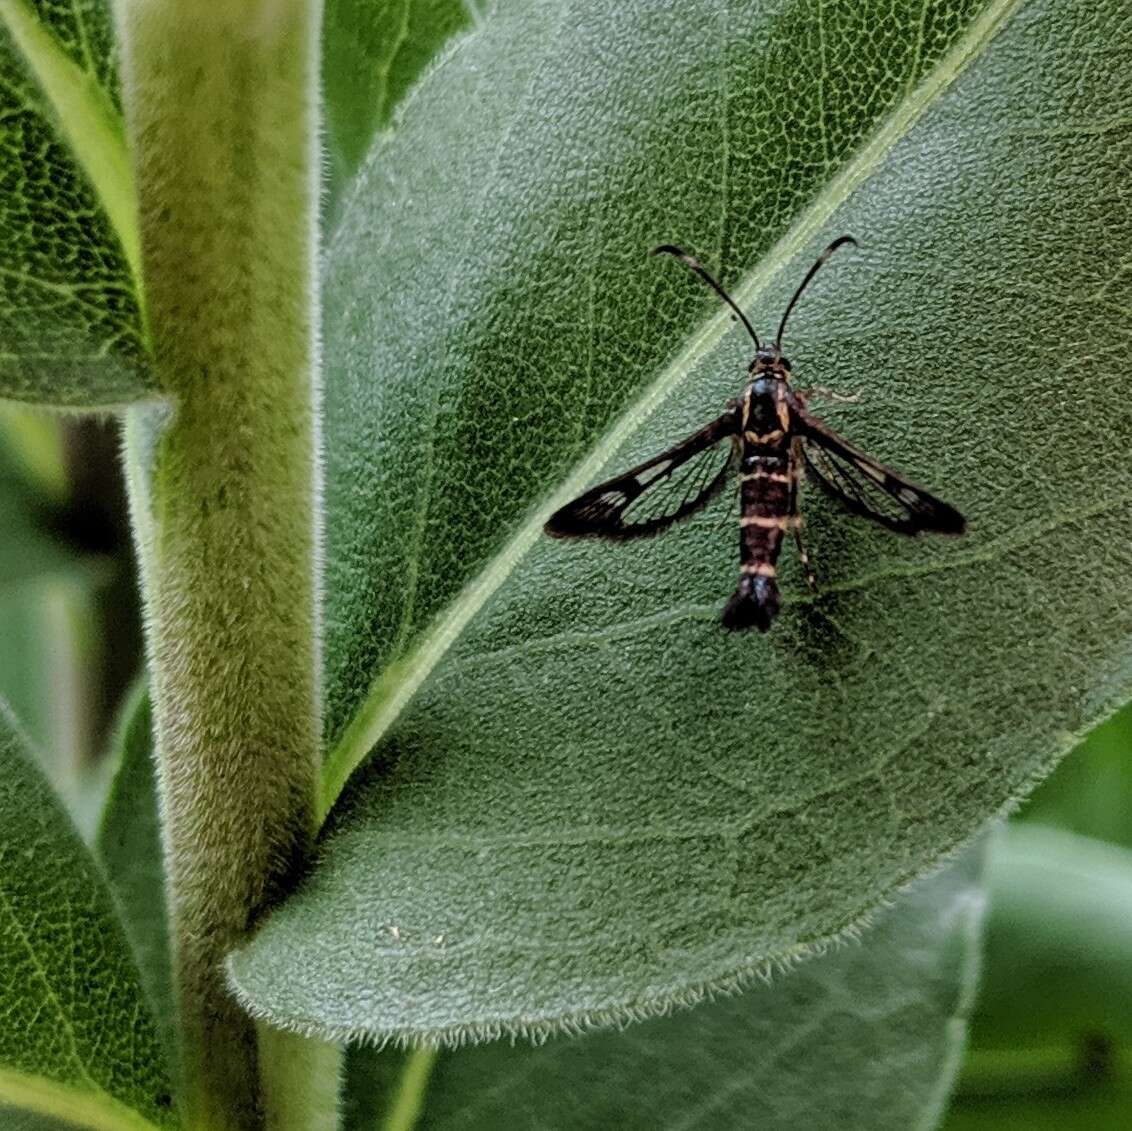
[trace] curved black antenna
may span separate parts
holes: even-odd
[[[776,350],[781,350],[781,341],[787,320],[797,301],[821,266],[826,262],[835,251],[846,244],[858,247],[857,241],[849,235],[844,235],[836,239],[824,250],[810,269],[795,292],[789,303],[783,316],[774,343]]]
[[[702,266],[696,259],[679,248],[673,245],[662,245],[653,249],[652,254],[666,254],[671,255],[685,263],[719,295],[735,313],[742,322],[755,344],[757,349],[761,349],[761,344],[751,324],[743,312],[735,303],[723,288]]]

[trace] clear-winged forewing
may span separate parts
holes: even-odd
[[[844,439],[798,405],[794,410],[797,431],[802,438],[806,472],[811,481],[853,513],[868,518],[896,532],[912,535],[927,532],[955,535],[965,533],[965,518],[953,507],[874,459]]]
[[[561,538],[598,537],[619,540],[655,535],[702,508],[734,478],[734,438],[738,427],[736,414],[732,409],[670,449],[620,475],[595,486],[555,512],[544,526],[547,534]]]

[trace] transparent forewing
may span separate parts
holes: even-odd
[[[696,512],[719,493],[733,475],[735,414],[730,411],[667,451],[634,468],[587,491],[555,513],[546,524],[546,533],[556,537],[598,537],[624,539],[658,534],[673,523]]]
[[[644,489],[621,508],[620,520],[625,530],[647,532],[660,529],[672,522],[692,514],[714,497],[733,477],[733,444],[729,442],[705,448],[671,471],[645,483]]]
[[[905,533],[915,533],[917,529],[912,516],[894,497],[881,489],[875,481],[865,476],[852,465],[814,445],[806,445],[804,456],[808,478],[815,483],[827,494],[836,499],[852,512],[870,518],[891,529]]]
[[[809,478],[853,513],[869,518],[894,531],[912,535],[922,532],[961,534],[965,528],[964,517],[954,508],[863,453],[816,419],[796,410],[804,445],[805,466]]]

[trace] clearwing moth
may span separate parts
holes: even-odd
[[[544,527],[555,538],[599,538],[623,540],[655,535],[701,509],[737,477],[740,500],[740,579],[721,616],[723,626],[731,630],[769,630],[781,604],[775,575],[785,532],[792,532],[809,587],[817,587],[802,540],[799,489],[803,468],[811,481],[849,510],[906,536],[927,532],[958,536],[965,531],[965,519],[957,510],[855,447],[809,412],[806,397],[828,392],[824,390],[797,391],[790,386],[790,363],[781,351],[783,333],[794,306],[820,267],[839,247],[857,242],[848,235],[834,240],[815,261],[788,303],[772,345],[762,346],[747,316],[696,259],[671,244],[653,250],[680,259],[722,298],[746,328],[756,347],[743,394],[729,402],[724,413],[666,451],[590,489],[554,513]]]

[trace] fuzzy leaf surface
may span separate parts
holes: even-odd
[[[353,178],[372,145],[375,134],[391,125],[395,108],[424,69],[453,35],[470,25],[473,15],[471,0],[327,0],[323,17],[323,88],[325,107],[328,185],[327,216],[337,215],[337,197]]]
[[[318,867],[233,963],[234,981],[248,1006],[278,1023],[335,1035],[452,1038],[624,1018],[734,982],[846,929],[1033,785],[1082,732],[1128,697],[1132,675],[1132,608],[1129,604],[1132,406],[1111,391],[1130,361],[1132,95],[1122,62],[1132,23],[1115,2],[828,8],[800,0],[770,5],[611,4],[518,5],[496,14],[422,83],[328,246],[326,269],[329,740],[326,801],[371,748],[377,749],[330,816]],[[736,576],[735,527],[725,504],[659,539],[621,545],[555,543],[539,535],[544,517],[586,486],[659,451],[711,418],[741,386],[751,348],[688,271],[644,253],[662,240],[687,245],[720,271],[766,336],[821,246],[844,231],[862,240],[818,275],[785,336],[798,384],[825,383],[862,399],[818,407],[833,427],[962,508],[971,524],[964,540],[900,539],[806,494],[807,538],[824,590],[812,600],[789,553],[783,558],[784,611],[770,636],[725,634],[716,621]]]
[[[130,941],[149,999],[153,1002],[167,1049],[175,1048],[176,999],[173,986],[159,810],[155,775],[152,710],[148,689],[137,687],[123,705],[112,752],[118,766],[104,806],[95,846],[123,915],[125,932]]]
[[[552,1127],[559,1131],[606,1127],[655,1131],[686,1129],[785,1131],[801,1127],[904,1131],[934,1126],[962,1053],[968,1012],[975,987],[984,896],[978,848],[939,875],[921,883],[878,917],[863,937],[739,995],[701,1005],[692,1012],[651,1020],[619,1032],[556,1040],[542,1046],[496,1042],[483,1047],[440,1051],[421,1092],[424,1100],[417,1126],[423,1131],[477,1131],[506,1126],[522,1131]],[[345,1131],[372,1131],[402,1085],[408,1054],[361,1048],[348,1056]]]
[[[154,394],[156,388],[148,372],[136,271],[138,238],[132,180],[118,96],[110,10],[105,0],[2,0],[0,10],[0,397],[70,407],[117,405]]]
[[[153,1019],[106,884],[63,810],[34,765],[6,706],[0,703],[0,1018],[0,1101],[96,1127],[140,1128],[172,1124],[170,1087]]]

